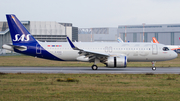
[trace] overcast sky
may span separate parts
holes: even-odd
[[[34,21],[52,21],[69,23],[73,23],[73,26],[76,26],[80,28],[103,27],[116,27],[119,25],[142,25],[142,23],[151,24],[180,24],[180,0],[0,0],[0,21],[6,21],[5,13],[6,14],[14,14],[22,21],[27,21],[25,20]]]

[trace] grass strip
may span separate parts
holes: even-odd
[[[84,62],[80,62],[74,61],[76,62],[62,61],[57,61],[49,60],[27,56],[21,55],[23,56],[0,56],[0,66],[15,66],[30,67],[28,66],[33,67],[90,67],[94,64],[92,63]],[[180,67],[180,54],[177,58],[172,60],[168,61],[157,62],[155,65],[157,66],[155,67]],[[127,65],[129,67],[150,67],[152,66],[151,62],[128,62]],[[100,64],[96,64],[100,67],[104,67],[105,65],[101,63],[98,63]]]
[[[30,73],[26,74],[20,73],[12,74],[14,73],[5,74],[7,73],[0,73],[0,100],[3,101],[24,101],[24,100],[28,101],[32,100],[33,101],[50,101],[48,100],[55,101],[94,101],[105,101],[109,100],[114,101],[156,101],[178,101],[180,98],[179,93],[180,95],[180,75],[176,74],[154,74],[150,73],[146,74],[34,74]]]

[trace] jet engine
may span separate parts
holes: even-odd
[[[121,68],[126,67],[127,61],[127,57],[125,56],[118,56],[114,57],[108,57],[107,62],[107,67],[116,68]]]

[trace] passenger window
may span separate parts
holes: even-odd
[[[163,51],[168,51],[170,49],[167,47],[163,47]]]

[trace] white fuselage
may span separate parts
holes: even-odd
[[[90,51],[108,54],[113,56],[123,55],[127,56],[127,60],[130,61],[163,61],[173,59],[177,57],[177,54],[173,51],[172,50],[164,51],[162,48],[166,46],[162,44],[150,43],[136,43],[132,42],[128,43],[124,43],[102,42],[75,42],[74,45],[81,49]],[[76,50],[73,50],[69,44],[68,42],[39,42],[39,43],[44,49],[52,54],[57,57],[63,60],[68,61],[77,61],[77,58],[81,56],[77,53],[80,51]],[[58,47],[56,47],[57,46],[55,45],[61,45]],[[52,46],[56,46],[54,47]]]

